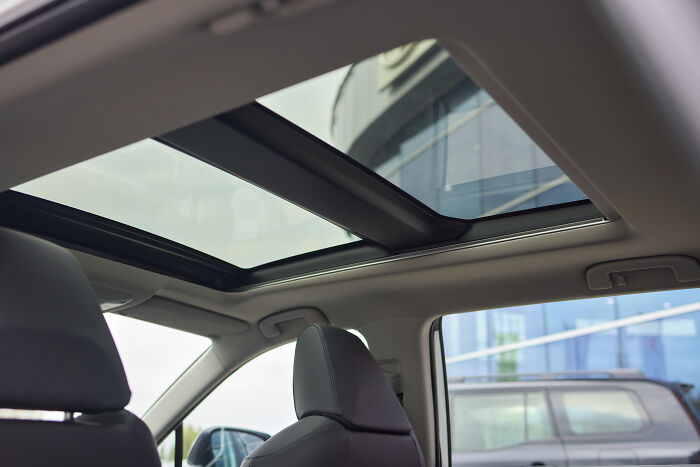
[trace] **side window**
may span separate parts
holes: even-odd
[[[483,393],[466,391],[462,393],[456,392],[451,401],[452,438],[454,450],[458,452],[489,450],[503,448],[527,442],[548,439],[554,435],[544,392],[507,392]]]
[[[293,398],[293,366],[295,343],[290,343],[271,350],[251,360],[232,374],[203,400],[182,422],[183,466],[237,467],[247,455],[258,447],[271,436],[297,421]],[[175,456],[175,437],[172,433],[159,446],[163,466],[172,467]],[[365,338],[358,331],[349,329],[356,335],[367,345]]]
[[[161,463],[162,467],[172,467],[175,457],[175,432],[173,431],[159,444],[158,449],[159,456]]]
[[[201,402],[183,421],[183,466],[234,467],[239,466],[244,457],[268,438],[296,421],[293,399],[292,382],[294,342],[271,350],[253,359],[235,372]]]
[[[212,343],[208,338],[133,318],[112,313],[105,313],[104,316],[118,350],[132,394],[130,401],[126,409],[141,417],[158,398]]]
[[[628,391],[620,390],[589,391],[588,392],[578,391],[562,392],[559,397],[572,434],[577,435],[632,433],[642,430],[646,424],[646,419],[634,394]]]
[[[445,316],[435,323],[434,348],[435,375],[444,374],[444,379],[437,379],[438,429],[441,456],[451,455],[452,465],[508,465],[517,454],[519,465],[593,465],[603,462],[598,452],[614,453],[613,460],[604,462],[619,464],[675,464],[688,462],[688,452],[700,452],[699,424],[700,392],[700,301],[700,288],[694,288],[531,304],[473,311]],[[637,445],[619,451],[621,442],[640,443],[642,439],[659,446],[640,457]],[[552,439],[545,448],[532,444],[537,439]],[[678,447],[680,438],[687,440],[687,448]],[[553,408],[551,418],[544,408],[549,405]],[[653,383],[654,391],[643,389]]]
[[[141,417],[158,398],[212,343],[208,338],[133,318],[112,313],[105,313],[104,317],[112,335],[121,358],[132,394],[130,401],[126,409]],[[159,444],[158,450],[162,466],[171,467],[175,458],[175,436],[174,432]],[[184,432],[185,441],[189,433]]]

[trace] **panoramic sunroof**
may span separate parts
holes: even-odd
[[[17,186],[13,190],[38,197],[107,218],[177,242],[243,268],[247,268],[309,252],[360,240],[345,230],[299,207],[217,168],[154,140],[144,140]]]
[[[465,219],[470,219],[582,200],[587,198],[489,95],[464,73],[436,41],[428,40],[401,47],[282,90],[259,99],[260,103],[328,143],[382,176],[440,214]]]
[[[404,46],[258,99],[260,104],[251,104],[88,160],[13,188],[17,193],[6,193],[0,205],[5,224],[113,258],[141,267],[147,263],[162,271],[221,291],[437,245],[446,245],[601,217],[594,205],[493,100],[464,73],[437,42],[430,40]],[[476,222],[470,220],[553,205],[560,218],[548,210]],[[180,244],[249,271],[232,268],[162,241]],[[151,238],[93,216],[99,216],[155,235]],[[341,152],[320,144],[290,121]],[[269,263],[314,252],[319,253],[276,264]],[[48,201],[82,211],[84,215],[52,205]]]

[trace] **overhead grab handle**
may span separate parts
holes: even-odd
[[[328,319],[320,310],[309,307],[305,307],[284,311],[270,315],[262,319],[259,323],[259,327],[262,334],[268,338],[272,338],[280,336],[282,332],[280,328],[279,324],[295,320],[301,319],[305,320],[308,324],[314,324],[318,323],[323,324],[328,323]]]
[[[590,267],[586,272],[586,279],[590,290],[600,290],[611,289],[615,286],[622,287],[627,286],[627,279],[624,273],[634,271],[657,269],[664,268],[671,269],[678,282],[700,281],[700,265],[695,258],[684,256],[657,256],[601,263]]]

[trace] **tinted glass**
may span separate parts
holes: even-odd
[[[571,432],[578,435],[593,434],[618,433],[632,433],[641,430],[645,424],[645,418],[634,395],[630,392],[617,390],[608,390],[604,391],[580,392],[567,392],[563,394],[561,399]]]
[[[585,199],[586,197],[489,95],[478,86],[451,58],[448,52],[432,39],[401,47],[259,99],[261,103],[378,173],[437,212],[453,217],[474,218]]]
[[[145,140],[17,186],[14,190],[39,197],[135,227],[195,249],[241,267],[246,268],[304,253],[359,240],[343,229],[299,207],[225,172],[154,140]]]

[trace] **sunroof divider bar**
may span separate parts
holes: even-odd
[[[394,252],[455,241],[464,235],[470,226],[470,222],[440,216],[374,173],[315,137],[258,104],[254,103],[215,117],[160,136],[159,140],[260,187],[308,210],[336,224],[361,237],[376,243]]]

